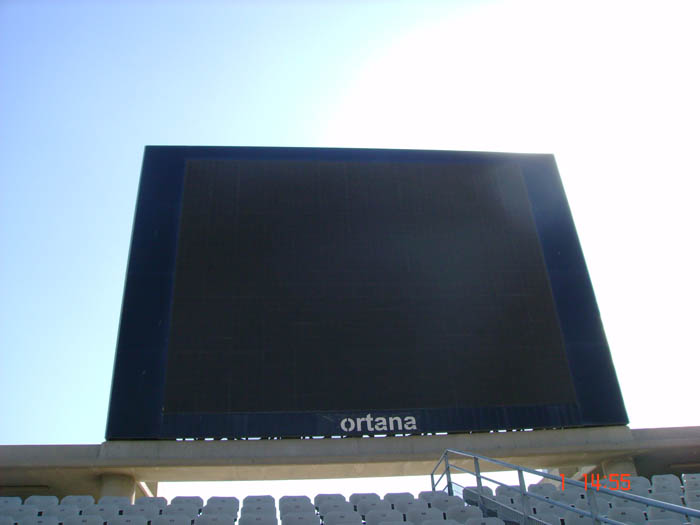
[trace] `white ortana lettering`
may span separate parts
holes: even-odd
[[[393,431],[417,430],[417,424],[415,416],[404,416],[406,417],[394,416],[385,417],[383,416],[374,417],[369,413],[362,417],[352,418],[348,417],[340,420],[340,428],[345,432],[351,432],[355,431],[360,432],[364,430],[368,432]]]

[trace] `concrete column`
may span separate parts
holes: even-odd
[[[620,474],[629,474],[636,477],[637,473],[636,467],[632,457],[619,457],[602,461],[601,467],[602,465],[603,472],[606,477],[613,473]]]
[[[106,496],[128,497],[133,504],[134,499],[136,483],[134,478],[132,476],[123,474],[103,474],[100,476],[101,484],[101,497]]]
[[[557,468],[547,469],[548,473],[559,477],[562,473],[567,478],[574,478],[579,469],[576,467],[559,467]],[[553,482],[552,480],[548,480],[549,482]],[[553,483],[557,484],[560,482],[555,482]]]

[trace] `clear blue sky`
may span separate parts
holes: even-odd
[[[103,439],[124,279],[143,147],[148,144],[374,147],[544,152],[556,155],[594,285],[632,427],[699,425],[700,413],[691,403],[697,390],[699,281],[698,226],[700,83],[697,64],[700,42],[698,2],[522,2],[262,1],[256,2],[70,1],[0,0],[0,444],[59,443],[98,443]]]

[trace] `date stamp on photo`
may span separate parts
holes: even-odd
[[[583,474],[584,490],[588,490],[589,486],[592,489],[599,490],[603,488],[610,490],[616,490],[629,491],[631,487],[630,478],[630,474],[618,473],[611,473],[607,476],[600,476],[600,474]],[[561,477],[562,479],[561,490],[565,490],[565,477],[562,473]]]

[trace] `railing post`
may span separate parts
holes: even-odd
[[[518,476],[521,495],[522,508],[523,512],[522,525],[526,525],[528,517],[532,510],[529,505],[529,498],[527,495],[527,490],[525,484],[523,472],[519,467],[518,470]]]
[[[475,472],[477,479],[477,486],[479,502],[479,506],[483,509],[484,503],[483,504],[482,486],[483,488],[481,477],[479,462],[477,457],[474,457],[474,466]]]
[[[587,497],[589,501],[589,509],[592,515],[592,521],[593,525],[597,523],[601,523],[598,517],[598,508],[595,493],[595,491],[586,491]]]
[[[448,489],[448,493],[449,497],[454,495],[453,490],[451,479],[450,465],[449,463],[447,450],[444,455],[445,467],[446,480]]]
[[[434,473],[435,469],[437,469],[437,464],[434,470],[433,468],[433,473],[432,471],[430,475],[431,481],[431,490],[434,492],[436,490],[436,486],[435,482]],[[446,454],[446,450],[442,455],[444,459],[444,457]],[[439,466],[439,461],[438,464]]]

